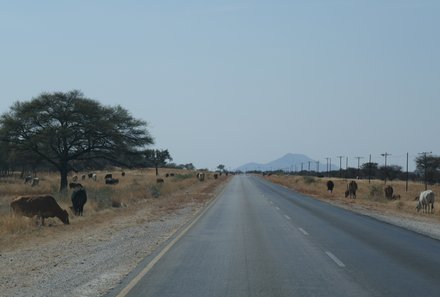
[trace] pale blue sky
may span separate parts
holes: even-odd
[[[108,105],[120,104],[135,116],[148,122],[158,148],[167,148],[177,163],[193,163],[198,167],[214,168],[221,163],[228,168],[234,168],[251,161],[265,163],[288,153],[302,153],[325,163],[325,157],[349,156],[350,166],[357,166],[356,156],[373,155],[373,161],[384,162],[379,153],[390,152],[389,163],[404,164],[406,151],[410,153],[411,163],[418,152],[429,151],[440,155],[440,140],[438,120],[440,107],[440,1],[409,0],[233,1],[20,1],[0,1],[0,113],[6,112],[15,100],[29,100],[45,91],[67,91],[78,88],[87,96]]]

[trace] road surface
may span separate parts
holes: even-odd
[[[133,276],[113,292],[110,296],[158,296],[162,297],[255,296],[422,296],[440,296],[440,242],[413,232],[335,207],[289,190],[254,176],[239,175],[233,178],[213,204],[195,224],[165,253],[156,259],[157,263],[143,275],[133,282]],[[125,292],[120,294],[121,287],[125,287]]]

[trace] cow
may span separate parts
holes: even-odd
[[[124,172],[126,171],[122,171],[121,175],[124,177],[126,173]]]
[[[31,185],[32,187],[35,186],[39,184],[39,178],[33,178],[32,181]]]
[[[108,174],[106,174],[104,178],[105,179],[111,179],[112,178],[112,174],[110,173]]]
[[[25,179],[24,183],[26,184],[27,183],[32,183],[33,177],[29,175],[30,176],[26,176]]]
[[[74,182],[78,181],[78,176],[76,175],[75,174],[72,178],[73,183]]]
[[[384,188],[384,192],[385,198],[389,199],[389,200],[393,199],[393,190],[392,186],[388,185],[385,187]]]
[[[218,178],[218,174],[214,174],[213,176],[215,180],[216,179]]]
[[[429,212],[433,213],[434,211],[435,193],[431,190],[428,190],[421,192],[419,196],[414,199],[417,200],[418,198],[418,202],[416,208],[418,213],[423,207],[423,213]]]
[[[60,219],[64,224],[69,224],[68,212],[60,207],[53,196],[47,195],[34,195],[32,196],[20,196],[13,200],[10,204],[12,211],[16,214],[20,214],[31,218],[37,216],[40,221],[41,219],[41,225],[44,225],[44,219],[50,217],[56,217]]]
[[[88,178],[91,179],[92,179],[94,173],[88,173]]]
[[[71,182],[70,184],[69,182],[69,187],[70,189],[79,188],[83,188],[82,184],[73,182]]]
[[[162,178],[157,178],[156,181],[156,183],[164,183],[164,179]]]
[[[106,178],[105,180],[105,184],[109,184],[112,185],[117,184],[119,183],[119,179],[113,178]]]
[[[356,182],[352,180],[347,186],[347,190],[345,192],[345,197],[349,197],[348,196],[353,199],[357,198],[356,197],[356,192],[358,188],[357,184]]]
[[[332,193],[332,192],[334,188],[334,182],[332,180],[328,180],[330,181],[327,181],[327,188],[328,192]]]
[[[86,178],[86,176],[84,173],[81,177],[81,179],[83,182]]]
[[[92,175],[92,178],[95,182],[97,180],[97,176],[94,172]]]
[[[71,197],[72,206],[70,207],[76,216],[82,216],[83,214],[83,210],[84,206],[87,201],[87,194],[85,189],[81,187],[76,189],[72,192]]]
[[[197,173],[197,177],[199,181],[204,181],[205,177],[205,173],[201,172],[202,173]]]

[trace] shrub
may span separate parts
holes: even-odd
[[[303,179],[305,184],[311,184],[316,182],[316,179],[314,177],[310,176],[304,176]]]

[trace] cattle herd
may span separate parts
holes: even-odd
[[[19,196],[10,203],[11,210],[16,214],[31,217],[37,216],[38,220],[44,225],[44,218],[57,217],[65,224],[69,224],[69,217],[68,212],[60,207],[53,196],[49,195],[31,195],[29,196]],[[77,216],[82,216],[84,211],[84,206],[87,201],[87,194],[86,190],[81,183],[78,183],[78,176],[74,175],[68,189],[72,189],[71,200],[72,206],[70,206],[71,211]],[[435,194],[431,189],[420,193],[415,199],[417,202],[416,209],[418,213],[421,209],[423,213],[434,213]],[[356,200],[356,194],[358,187],[357,182],[353,180],[346,184],[345,197],[349,197]],[[385,198],[389,200],[395,200],[400,199],[400,195],[394,193],[392,186],[388,185],[383,188]],[[115,178],[109,173],[104,176],[105,184],[114,185],[119,183],[119,179]],[[39,183],[39,178],[29,176],[24,177],[26,184],[31,184],[31,186],[37,186]],[[97,176],[94,172],[80,177],[83,182],[87,178],[97,182]],[[328,180],[326,184],[328,192],[332,194],[336,184],[332,180]],[[205,180],[205,172],[198,172],[196,175],[197,179],[202,182]],[[166,181],[162,178],[157,178],[155,183],[163,183]],[[166,173],[165,177],[174,176],[174,173]],[[214,179],[219,178],[217,173],[213,175]],[[122,172],[122,177],[125,177],[125,172]]]
[[[67,211],[61,208],[54,197],[50,195],[30,195],[26,196],[20,196],[13,200],[10,204],[11,209],[14,214],[26,216],[32,218],[36,216],[40,224],[43,225],[46,218],[51,218],[55,217],[59,219],[65,224],[69,224],[69,215]],[[87,193],[85,188],[79,181],[80,177],[82,182],[88,178],[90,180],[95,181],[99,180],[96,173],[88,173],[80,176],[76,175],[72,176],[71,181],[68,185],[69,189],[72,190],[71,197],[71,201],[72,205],[69,207],[75,216],[82,216],[84,212],[84,206],[87,201]],[[110,172],[104,176],[104,181],[106,185],[115,185],[119,183],[119,179],[114,177]],[[30,176],[26,176],[24,179],[25,184],[29,184],[33,187],[39,185],[39,178]],[[195,175],[199,181],[205,181],[205,172],[199,172]],[[156,183],[163,183],[166,181],[162,178],[157,178]],[[175,173],[166,173],[165,177],[171,177],[175,176]],[[123,177],[127,174],[123,171],[120,175]],[[214,179],[218,179],[218,174],[214,174]]]

